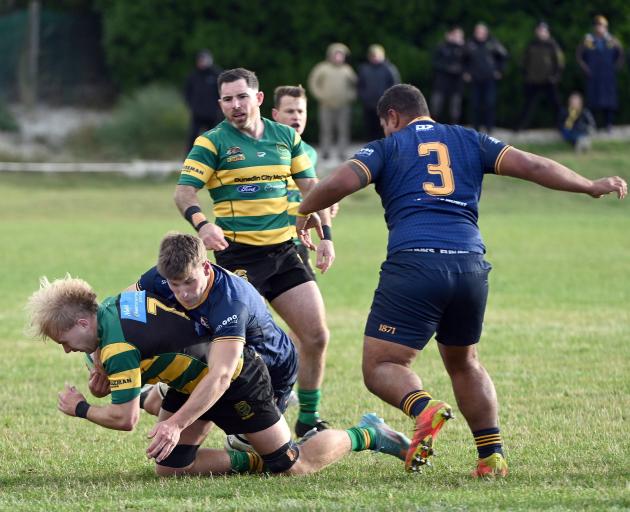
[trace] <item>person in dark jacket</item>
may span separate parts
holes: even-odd
[[[475,25],[472,38],[466,45],[466,70],[464,74],[464,80],[471,83],[471,101],[473,113],[473,127],[478,131],[483,125],[489,134],[494,129],[497,94],[497,81],[502,78],[504,67],[508,57],[508,53],[504,46],[495,38],[491,36],[487,24],[479,22]]]
[[[188,141],[188,149],[191,149],[197,136],[201,133],[216,126],[223,118],[219,103],[217,78],[223,70],[214,64],[212,54],[207,50],[201,50],[196,56],[196,68],[186,79],[184,95],[191,114],[191,120]]]
[[[541,96],[553,107],[556,120],[561,110],[561,103],[558,86],[564,66],[564,55],[558,44],[551,35],[547,23],[539,22],[535,29],[535,35],[526,48],[523,59],[524,83],[524,104],[518,126],[519,130],[525,129],[528,125]]]
[[[591,135],[595,130],[596,125],[592,114],[588,109],[583,107],[583,99],[581,93],[575,92],[569,96],[567,108],[563,110],[560,120],[560,130],[564,139],[572,144],[578,153],[588,151],[591,146]]]
[[[380,98],[386,89],[394,85],[400,83],[400,75],[396,66],[386,59],[385,50],[380,44],[373,44],[368,48],[367,57],[367,62],[360,65],[358,71],[358,95],[363,107],[364,121],[368,140],[381,139],[383,135],[378,116],[376,112],[376,106]]]
[[[603,16],[599,15],[594,18],[593,32],[587,34],[577,49],[576,56],[579,64],[586,76],[586,94],[588,107],[595,113],[600,115],[603,119],[603,126],[610,132],[614,118],[614,114],[618,107],[618,100],[616,78],[616,73],[623,65],[624,52],[620,42],[608,33],[608,20]]]
[[[452,124],[459,124],[461,116],[461,109],[463,93],[463,80],[465,49],[464,33],[461,27],[455,25],[446,32],[445,39],[436,49],[433,55],[433,68],[434,76],[433,89],[430,101],[430,109],[435,119],[439,122],[445,122],[447,116],[443,113],[444,107],[448,105],[448,121]]]

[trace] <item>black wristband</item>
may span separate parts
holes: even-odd
[[[201,213],[202,211],[200,207],[196,205],[194,205],[187,208],[184,213],[184,218],[194,227],[193,221],[192,218],[195,213]]]
[[[78,402],[75,408],[75,416],[81,418],[87,418],[87,413],[90,407],[90,405],[87,401],[83,400],[83,401]]]
[[[328,225],[322,225],[323,238],[321,239],[332,241],[332,231],[330,226]]]
[[[195,226],[193,226],[196,231],[199,232],[199,231],[204,225],[209,224],[209,221],[205,219]]]

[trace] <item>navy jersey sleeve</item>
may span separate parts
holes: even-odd
[[[477,133],[480,146],[480,151],[484,173],[493,173],[500,174],[500,164],[501,160],[505,154],[511,147],[500,140],[482,133]]]
[[[158,272],[156,267],[153,267],[142,275],[137,282],[135,287],[140,291],[145,291],[169,298],[173,296],[172,292],[169,287],[167,281]]]
[[[239,301],[231,301],[225,300],[220,306],[213,308],[213,315],[209,320],[210,326],[213,332],[212,342],[225,341],[235,341],[245,343],[247,325],[249,318],[249,311],[245,304]]]
[[[385,140],[381,139],[369,143],[358,151],[357,152],[350,161],[356,164],[365,173],[368,184],[377,180],[379,175],[384,168],[387,160],[386,157],[386,151]]]

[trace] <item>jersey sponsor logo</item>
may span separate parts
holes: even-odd
[[[257,192],[260,190],[260,186],[256,185],[242,185],[237,188],[238,192],[246,194],[249,194]]]
[[[367,157],[371,156],[374,152],[374,149],[366,147],[365,147],[361,149],[356,153],[356,156],[362,156]]]
[[[226,156],[236,155],[237,154],[242,153],[242,151],[240,147],[236,146],[231,146],[233,147],[229,147],[226,152]]]
[[[248,402],[244,401],[240,401],[234,405],[235,410],[242,420],[248,420],[256,414],[252,410],[251,406]]]
[[[120,318],[137,321],[143,323],[147,323],[146,317],[147,313],[146,306],[146,291],[140,291],[136,292],[132,291],[125,291],[120,296]]]
[[[269,183],[264,185],[264,191],[269,191],[274,190],[283,189],[287,186],[283,183],[273,184]]]
[[[434,126],[431,124],[418,124],[420,125],[416,125],[416,131],[429,131],[434,129]]]
[[[110,387],[113,391],[116,388],[123,386],[123,385],[132,383],[132,378],[128,377],[126,378],[118,379],[114,379],[109,381]]]
[[[238,155],[233,155],[228,157],[227,160],[228,163],[232,162],[245,160],[245,158],[246,158],[244,154],[236,154]]]
[[[202,175],[204,174],[204,171],[201,169],[194,167],[190,165],[186,165],[182,167],[182,171],[185,172],[190,172]]]
[[[275,174],[273,175],[260,175],[243,178],[236,177],[234,180],[235,183],[243,183],[255,181],[268,181],[283,180],[288,177],[285,175],[281,175]]]
[[[238,315],[235,314],[228,317],[219,323],[215,328],[215,333],[218,332],[224,327],[235,324],[238,322]]]
[[[390,334],[395,334],[396,332],[396,327],[391,326],[384,324],[380,324],[378,329],[381,333],[382,332]]]
[[[289,148],[284,144],[276,144],[276,147],[278,152],[281,159],[290,159],[291,155]]]
[[[500,140],[495,138],[491,136],[487,136],[488,140],[495,144],[500,144],[501,142]]]
[[[257,155],[257,157],[262,158],[266,156],[266,152],[262,151],[260,151],[256,153]]]

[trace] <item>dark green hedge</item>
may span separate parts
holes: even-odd
[[[550,24],[553,34],[566,52],[567,67],[562,84],[563,94],[582,87],[582,79],[574,58],[575,47],[590,28],[593,14],[602,13],[610,19],[612,33],[630,44],[630,2],[623,0],[594,1],[588,2],[537,0],[485,0],[481,2],[448,2],[437,0],[384,2],[369,0],[267,1],[205,0],[96,0],[97,8],[103,15],[106,55],[115,80],[126,91],[155,80],[167,80],[179,86],[191,69],[197,49],[207,47],[213,51],[217,63],[225,68],[240,66],[251,68],[259,74],[262,87],[268,94],[280,83],[304,83],[311,67],[322,59],[327,45],[335,41],[343,41],[353,50],[352,63],[356,65],[362,60],[368,45],[377,41],[385,46],[389,57],[399,68],[404,81],[414,83],[428,93],[431,83],[431,52],[449,24],[458,23],[469,33],[477,20],[484,20],[508,49],[511,55],[505,78],[500,85],[499,124],[508,126],[513,123],[520,109],[521,74],[519,67],[520,57],[538,19],[545,19]],[[630,83],[626,68],[619,77],[622,104],[619,121],[630,122],[630,102],[627,93]],[[543,114],[536,122],[550,122]]]

